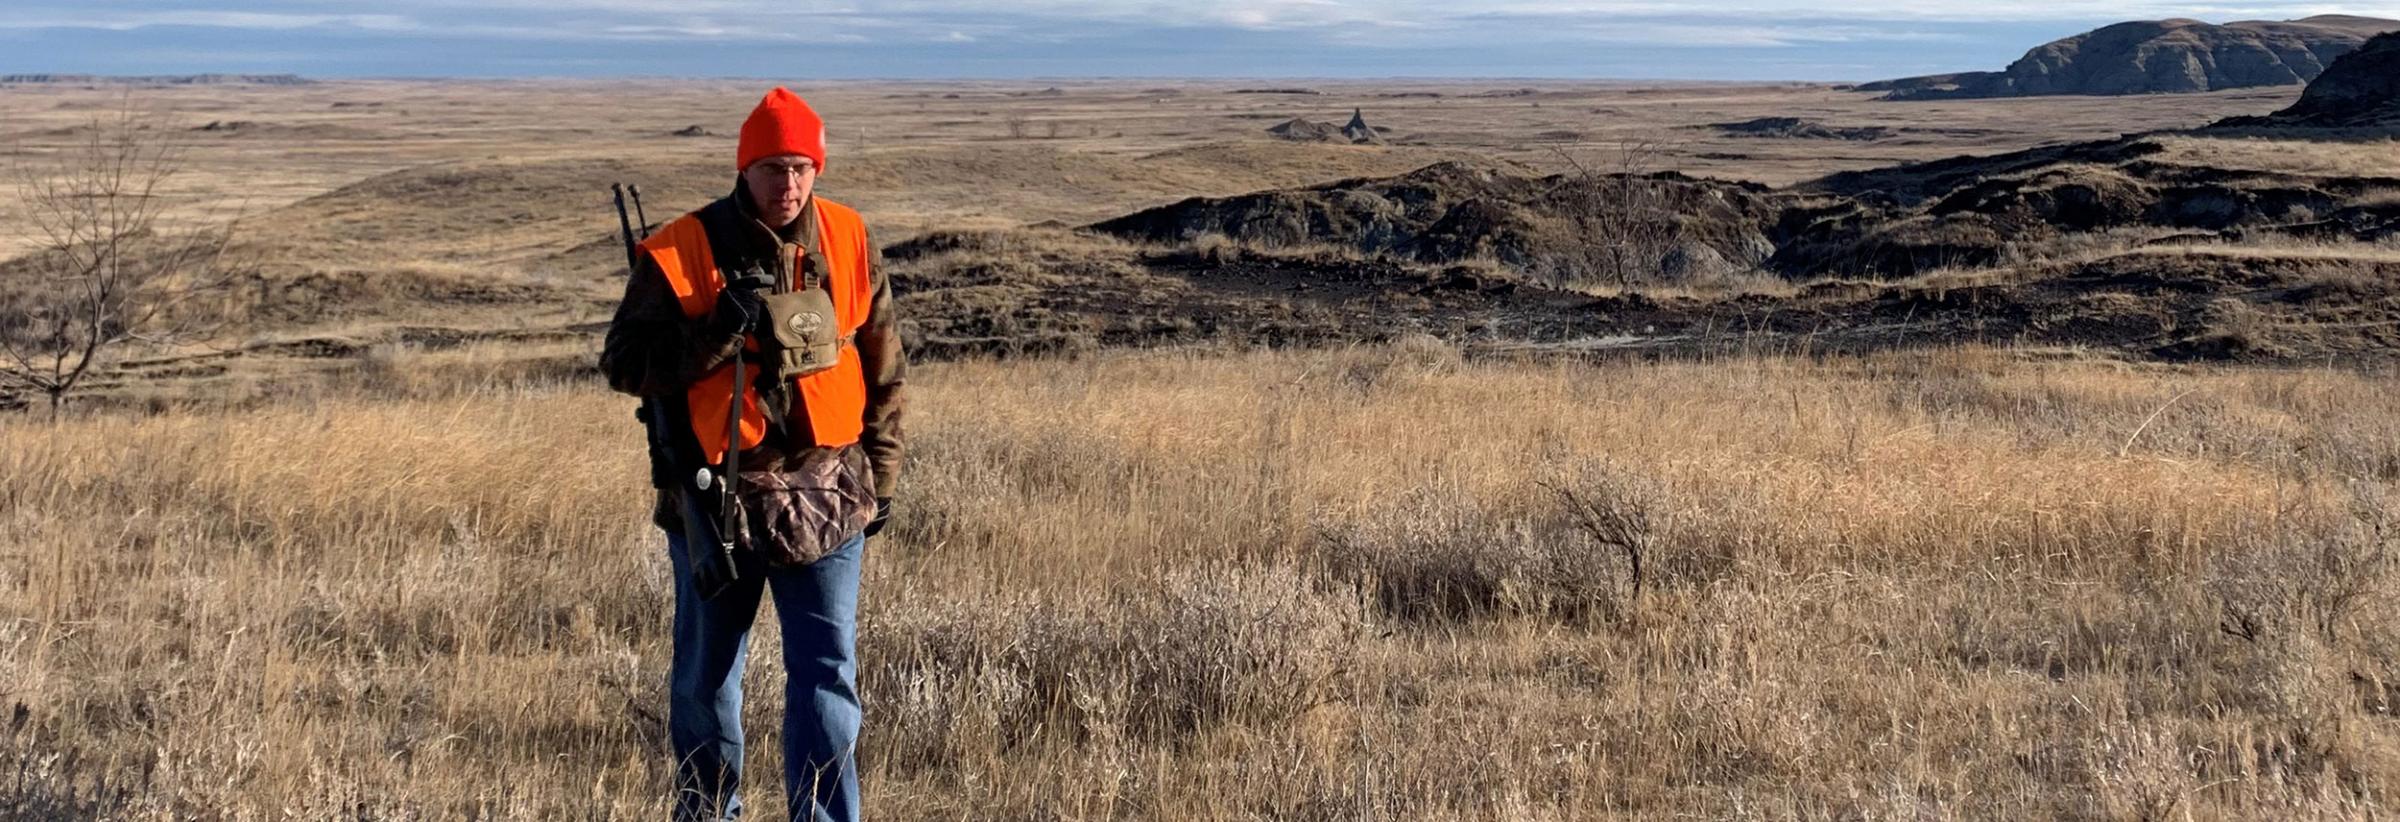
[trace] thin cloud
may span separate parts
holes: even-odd
[[[1807,0],[1746,0],[1703,7],[1652,0],[1577,0],[1572,2],[1383,0],[1226,0],[1209,4],[1162,0],[1026,0],[904,0],[866,4],[829,0],[387,0],[384,13],[359,14],[328,0],[283,0],[250,9],[193,9],[156,0],[157,8],[109,9],[39,0],[0,21],[0,27],[131,29],[172,25],[257,30],[327,28],[488,35],[545,27],[570,36],[763,40],[824,33],[973,42],[1012,32],[1031,38],[1135,27],[1193,27],[1265,32],[1323,32],[1343,42],[1369,41],[1380,33],[1440,32],[1510,20],[1523,27],[1505,36],[1538,36],[1612,28],[1654,32],[1692,44],[1759,45],[1822,41],[1812,30],[1848,29],[1843,38],[1905,37],[1910,23],[2121,19],[2180,16],[2219,20],[2294,17],[2338,11],[2400,16],[2400,3],[2344,10],[2313,3],[2258,3],[2212,6],[2097,0],[2055,0],[2002,4],[1940,0],[1900,0],[1850,12]]]
[[[416,31],[424,29],[413,18],[392,14],[280,13],[223,10],[76,11],[56,9],[45,15],[40,12],[0,17],[0,28],[26,29],[79,28],[125,31],[143,28],[179,26],[281,31],[315,28],[344,28],[391,32]]]
[[[118,0],[102,5],[70,0],[11,0],[11,12],[0,18],[1,64],[36,71],[113,59],[127,65],[156,66],[177,55],[259,52],[318,55],[294,66],[342,66],[371,44],[379,66],[492,74],[531,64],[579,67],[640,65],[646,70],[717,74],[787,46],[812,46],[820,56],[851,47],[832,71],[867,65],[909,76],[942,76],[946,71],[1079,73],[1273,71],[1508,73],[1579,76],[1742,71],[1778,74],[1821,67],[1857,76],[1948,66],[1979,69],[2006,62],[2036,43],[2105,22],[2134,18],[2281,19],[2336,12],[2400,18],[2400,0],[2339,9],[2315,3],[2257,2],[2194,6],[2136,0],[2048,0],[2003,4],[1949,0],[1895,0],[1870,7],[1838,8],[1817,0],[1738,0],[1702,7],[1660,0],[1222,0],[1213,3],[1161,0],[382,0],[370,14],[334,0],[262,0],[218,8],[175,0]],[[628,49],[626,44],[760,45],[766,49]],[[207,71],[208,60],[174,61]]]

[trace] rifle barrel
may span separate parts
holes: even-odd
[[[631,196],[635,213],[641,236],[646,239],[650,232],[650,224],[643,209],[641,194],[638,184],[628,184],[627,189]]]
[[[620,235],[624,246],[629,277],[638,269],[638,259],[634,232],[630,223],[625,203],[626,189],[623,184],[612,183],[611,187],[616,210],[620,225]]]

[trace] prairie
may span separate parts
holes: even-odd
[[[869,548],[861,632],[868,816],[881,819],[2369,819],[2387,817],[2400,783],[2400,588],[2391,520],[2400,459],[2391,142],[2175,130],[2282,107],[2298,90],[1897,104],[1823,85],[1309,81],[1309,94],[1259,94],[1227,81],[796,83],[835,123],[825,191],[864,211],[892,274],[915,358],[899,516]],[[668,794],[664,684],[671,596],[630,399],[605,391],[591,366],[624,278],[608,184],[642,184],[654,224],[725,192],[736,124],[765,81],[328,82],[135,90],[184,141],[167,228],[236,222],[233,249],[253,265],[252,315],[213,340],[124,351],[80,386],[54,420],[33,395],[0,390],[0,819],[655,819]],[[1877,212],[1825,210],[1827,261],[1885,247],[1922,249],[1923,266],[1796,277],[1753,266],[1715,280],[1548,284],[1486,253],[1429,263],[1327,237],[1148,240],[1076,228],[1160,205],[1423,171],[1552,192],[1638,143],[1674,184],[1756,200],[1761,235],[1855,187]],[[0,152],[12,163],[72,152],[90,115],[129,105],[123,88],[0,86]],[[749,677],[752,774],[774,774],[781,660],[758,650]],[[1381,146],[1284,142],[1265,129],[1290,118],[1338,121],[1354,108],[1388,131]],[[1768,116],[1884,132],[1861,141],[1744,136],[1718,126]],[[30,238],[0,231],[0,289],[41,289]],[[747,796],[760,819],[783,809],[760,779]],[[2185,203],[2221,224],[2164,224]]]

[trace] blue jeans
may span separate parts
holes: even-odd
[[[695,591],[682,535],[671,531],[667,537],[675,573],[675,608],[668,725],[676,764],[676,820],[729,820],[738,817],[744,736],[741,724],[742,680],[749,634],[764,591],[771,589],[782,630],[782,653],[788,673],[783,727],[785,786],[792,819],[819,822],[854,822],[860,818],[860,789],[853,753],[864,715],[856,691],[856,611],[864,537],[854,538],[818,561],[805,567],[766,569],[744,562],[742,578],[714,599],[702,601]]]

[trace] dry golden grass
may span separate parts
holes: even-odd
[[[1440,347],[1412,341],[1388,348],[1306,353],[1124,352],[1071,361],[937,365],[920,371],[902,520],[870,549],[862,642],[870,816],[887,819],[2376,818],[2400,788],[2400,728],[2390,714],[2400,663],[2400,602],[2382,493],[2400,476],[2400,393],[2384,373],[2172,369],[2030,359],[1985,349],[1819,362],[1763,357],[1696,363],[1463,362]],[[0,713],[0,818],[609,818],[662,812],[666,564],[650,527],[629,403],[579,380],[490,367],[478,354],[386,351],[349,387],[222,411],[0,426]],[[775,698],[752,713],[757,772],[773,773]],[[762,651],[751,693],[774,695],[781,667]]]
[[[2389,137],[2344,141],[2255,137],[2214,137],[2178,136],[2157,139],[2168,150],[2157,157],[2158,162],[2210,168],[2270,171],[2304,175],[2385,177],[2400,176],[2400,143]]]
[[[2188,244],[2172,243],[2130,250],[2124,253],[2159,255],[2193,255],[2256,260],[2320,260],[2365,263],[2381,263],[2400,262],[2400,245],[2392,242],[2368,243],[2349,240],[2287,240],[2268,238],[2234,245]]]

